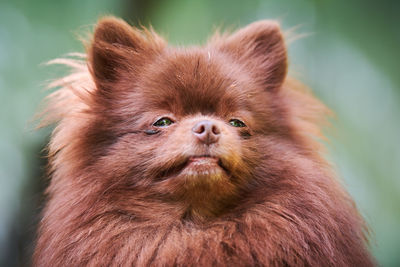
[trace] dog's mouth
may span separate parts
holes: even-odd
[[[229,170],[220,158],[213,156],[205,154],[206,155],[196,155],[188,157],[171,167],[161,172],[162,179],[166,179],[177,176],[181,175],[192,176],[199,176],[203,177],[210,176],[223,173],[230,174]]]
[[[213,157],[208,155],[202,155],[200,156],[193,156],[188,158],[188,165],[198,165],[203,166],[220,165],[220,161],[217,157]]]

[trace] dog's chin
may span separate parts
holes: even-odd
[[[233,205],[238,194],[238,189],[237,184],[231,174],[230,169],[224,166],[231,166],[226,163],[224,165],[224,159],[215,156],[203,155],[196,155],[187,157],[178,161],[170,168],[168,173],[162,173],[167,175],[153,185],[152,189],[159,195],[165,197],[169,200],[178,203],[184,208],[186,214],[192,214],[193,216],[208,217],[216,216],[225,210],[228,205]]]

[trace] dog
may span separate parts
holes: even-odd
[[[353,201],[338,180],[328,162],[322,157],[323,147],[318,140],[323,137],[320,129],[329,111],[299,82],[287,76],[288,62],[284,37],[277,22],[267,20],[255,22],[233,33],[216,34],[202,47],[172,47],[152,29],[134,28],[118,18],[106,17],[98,21],[85,55],[73,55],[78,58],[58,59],[51,62],[70,66],[73,73],[54,82],[49,86],[59,88],[48,97],[42,124],[56,124],[48,147],[50,184],[46,192],[47,201],[40,224],[33,261],[35,266],[374,266],[375,262],[368,250],[366,226]]]

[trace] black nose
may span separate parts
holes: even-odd
[[[204,120],[199,122],[192,128],[193,134],[197,137],[199,141],[205,144],[209,145],[218,141],[220,136],[220,130],[217,125],[213,122],[208,120]]]

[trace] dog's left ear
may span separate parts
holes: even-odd
[[[227,53],[232,56],[246,67],[254,75],[256,79],[260,79],[267,90],[276,90],[282,85],[287,73],[287,52],[282,33],[278,23],[274,21],[263,20],[253,23],[239,30],[220,42],[217,43],[217,47],[222,51]]]

